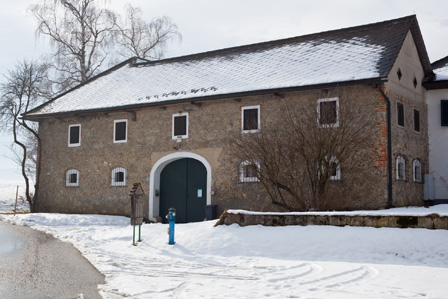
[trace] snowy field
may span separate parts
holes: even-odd
[[[48,214],[29,214],[25,215],[0,215],[0,220],[28,226],[50,233],[63,240],[73,243],[106,277],[106,284],[99,287],[104,298],[311,298],[448,298],[448,231],[442,230],[346,227],[314,226],[265,227],[259,226],[240,227],[236,225],[213,227],[214,221],[176,225],[176,245],[168,245],[167,224],[146,224],[142,226],[142,242],[137,246],[132,245],[132,229],[129,218],[113,216]],[[426,208],[400,209],[408,214],[417,215],[435,213],[448,215],[448,205]]]
[[[14,211],[15,202],[17,189],[17,186],[19,186],[18,195],[17,207],[16,212],[29,212],[29,205],[25,197],[25,185],[24,181],[8,180],[0,180],[0,213],[13,213]],[[31,185],[33,184],[31,181]]]

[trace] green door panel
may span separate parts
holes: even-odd
[[[184,158],[170,163],[162,170],[160,177],[160,207],[159,214],[162,218],[163,222],[166,222],[165,216],[168,212],[168,209],[172,207],[176,209],[176,222],[181,223],[202,221],[205,217],[206,191],[207,172],[205,166],[198,160],[188,158]]]

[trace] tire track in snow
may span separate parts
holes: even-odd
[[[299,282],[299,286],[302,286],[309,291],[315,292],[324,290],[329,289],[341,288],[357,283],[361,283],[368,280],[372,279],[378,275],[378,270],[372,267],[366,266],[361,266],[361,267],[346,271],[341,272],[307,281]]]

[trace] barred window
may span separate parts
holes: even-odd
[[[66,172],[66,186],[79,186],[80,173],[78,170],[74,169],[71,169]]]
[[[111,181],[111,185],[114,186],[126,186],[126,181],[127,173],[126,169],[121,167],[118,167],[112,170]]]
[[[416,159],[413,162],[413,181],[416,182],[422,182],[422,168],[420,160]]]
[[[260,168],[260,164],[257,162],[253,163],[249,161],[242,161],[240,165],[240,182],[258,182],[259,180],[257,176],[257,172],[258,173]]]
[[[406,162],[404,157],[402,156],[398,156],[396,159],[396,179],[399,180],[405,180],[406,178],[405,171],[406,173]]]

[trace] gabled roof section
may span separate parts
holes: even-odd
[[[352,83],[380,80],[388,75],[398,55],[407,33],[411,30],[416,43],[422,65],[426,73],[431,73],[431,68],[415,15],[402,18],[366,25],[273,41],[231,48],[150,62],[133,59],[126,61],[71,90],[36,108],[23,117],[30,119],[50,116],[134,108],[180,102],[234,97],[270,93],[274,91],[298,90],[331,84]]]

